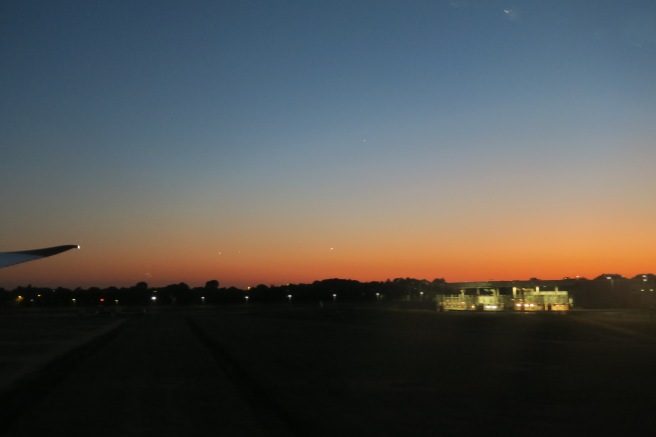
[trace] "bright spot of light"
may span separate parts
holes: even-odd
[[[518,16],[520,16],[519,12],[513,9],[504,9],[503,12],[506,18],[511,21],[517,21],[520,17]]]

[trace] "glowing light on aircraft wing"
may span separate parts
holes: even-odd
[[[48,257],[54,255],[73,249],[79,249],[79,245],[65,245],[40,249],[10,252],[0,252],[0,268]]]

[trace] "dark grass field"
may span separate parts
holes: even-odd
[[[656,314],[637,311],[611,311],[552,313],[443,313],[341,305],[307,306],[281,306],[154,310],[141,317],[107,318],[82,317],[72,314],[25,313],[19,323],[6,314],[0,322],[2,346],[10,345],[13,351],[0,361],[8,379],[21,357],[39,355],[43,362],[48,352],[36,352],[42,348],[61,351],[57,358],[3,389],[1,427],[3,435],[182,435],[501,435],[579,435],[594,432],[652,434],[656,421]],[[63,344],[69,344],[69,353],[62,354]]]

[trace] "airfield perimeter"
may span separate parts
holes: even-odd
[[[247,305],[222,308],[148,308],[147,314],[101,317],[69,311],[25,311],[0,313],[0,436],[92,435],[99,436],[220,436],[447,435],[575,435],[597,431],[614,434],[633,432],[652,433],[656,422],[656,313],[641,311],[610,311],[555,313],[444,313],[334,304],[322,306],[263,306]]]

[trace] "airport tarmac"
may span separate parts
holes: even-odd
[[[65,433],[70,436],[277,435],[333,436],[339,434],[380,435],[487,435],[494,434],[571,435],[601,431],[614,433],[649,432],[654,428],[656,347],[656,320],[647,312],[493,313],[445,313],[354,307],[343,305],[307,306],[254,306],[185,309],[155,308],[141,317],[103,318],[25,314],[22,326],[30,326],[29,318],[35,319],[33,332],[23,331],[11,356],[5,354],[0,362],[8,377],[23,354],[36,363],[34,336],[45,335],[40,342],[50,348],[40,355],[41,363],[2,387],[2,436],[38,436]],[[17,325],[1,321],[0,341],[8,341]]]

